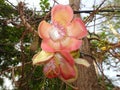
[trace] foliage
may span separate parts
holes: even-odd
[[[96,58],[97,62],[99,62],[100,65],[99,65],[101,69],[101,71],[105,71],[104,70],[103,64],[107,65],[108,69],[114,69],[115,71],[119,70],[120,67],[116,64],[119,64],[120,58],[119,53],[120,53],[119,49],[120,43],[120,34],[119,30],[120,28],[119,24],[120,18],[119,19],[120,15],[120,14],[118,10],[120,9],[120,8],[119,4],[120,5],[118,0],[108,0],[105,5],[100,9],[103,10],[112,10],[112,8],[114,8],[114,12],[99,12],[98,15],[100,16],[96,16],[94,26],[98,28],[95,28],[94,31],[93,33],[92,31],[91,40],[92,47],[91,48],[93,52],[94,53],[92,53],[95,58]],[[105,80],[109,82],[110,83],[106,83],[106,86],[107,90],[112,90],[112,89],[114,86],[112,80],[108,81],[110,80],[106,78]],[[120,78],[116,76],[115,76],[114,78]],[[104,74],[103,77],[105,78]],[[103,73],[105,72],[100,72]],[[98,22],[100,23],[97,23]]]
[[[50,5],[49,0],[40,0],[40,4],[39,2],[41,10],[43,11],[42,13],[43,17],[46,13],[46,11],[50,9]]]
[[[0,11],[1,11],[0,15],[1,17],[5,17],[9,18],[12,17],[12,16],[17,14],[16,10],[14,10],[12,6],[7,3],[5,3],[5,0],[0,0]],[[8,11],[9,11],[9,12],[8,13]]]

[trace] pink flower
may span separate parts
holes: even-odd
[[[44,67],[43,71],[45,75],[49,78],[59,77],[60,78],[65,81],[70,81],[68,82],[74,81],[77,77],[77,70],[74,62],[76,62],[79,64],[84,64],[84,61],[81,62],[79,59],[74,59],[71,54],[71,52],[76,50],[81,46],[82,42],[82,40],[81,39],[87,35],[87,31],[85,26],[81,19],[79,18],[73,18],[73,12],[70,6],[66,5],[57,5],[53,7],[51,13],[51,22],[53,23],[47,23],[46,21],[42,21],[39,25],[38,30],[39,35],[42,39],[42,41],[41,45],[42,51],[37,53],[33,58],[33,64],[39,64],[37,65],[44,63]],[[85,64],[86,66],[86,63]]]
[[[70,6],[66,5],[57,5],[53,7],[51,11],[51,19],[52,23],[47,23],[46,21],[42,21],[39,25],[38,30],[39,36],[43,39],[41,44],[41,48],[46,51],[49,52],[55,52],[63,50],[66,51],[70,52],[78,49],[81,45],[82,41],[81,39],[87,35],[87,31],[85,26],[81,19],[79,18],[73,18],[73,12]]]

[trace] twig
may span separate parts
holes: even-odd
[[[112,85],[112,82],[107,78],[108,77],[104,75],[103,70],[102,71],[96,60],[96,58],[91,55],[87,54],[83,52],[80,52],[80,54],[87,56],[92,58],[100,71],[105,78],[105,79],[109,81],[109,83],[111,83]]]
[[[69,86],[74,90],[78,90],[78,87],[76,87],[66,81],[60,77],[59,77],[65,84]]]
[[[15,70],[17,68],[21,68],[23,66],[21,65],[22,66],[18,66],[12,67],[0,72],[0,75],[5,74],[3,73],[8,72],[12,70],[13,68]],[[24,65],[27,65],[32,63],[32,61],[28,62],[27,61]]]
[[[120,75],[115,75],[118,77],[120,77]]]
[[[93,11],[90,15],[84,22],[87,23],[89,20],[90,22],[92,18],[93,19],[94,16],[97,12],[98,14],[98,12],[100,8],[104,3],[106,0],[103,0],[102,2],[97,9]]]
[[[18,11],[20,15],[20,20],[21,18],[22,22],[26,28],[27,30],[28,28],[29,32],[33,32],[35,35],[39,35],[38,34],[34,29],[26,20],[24,14],[24,3],[22,2],[21,1],[18,5]]]
[[[103,10],[105,9],[101,10],[101,8],[96,14],[99,12],[107,12],[105,13],[110,12],[120,12],[120,10],[116,9],[112,10],[114,9],[107,9]],[[82,10],[80,11],[74,11],[73,10],[74,14],[85,13],[89,13],[87,14],[92,13],[95,11],[93,10]],[[51,11],[35,11],[38,12],[46,12],[47,13]]]
[[[14,4],[13,6],[13,2],[12,4],[9,0],[4,0],[6,1],[17,10],[16,6]]]
[[[55,0],[53,0],[54,2],[55,3],[60,4]]]

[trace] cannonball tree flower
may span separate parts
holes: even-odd
[[[42,39],[41,48],[46,51],[49,52],[54,52],[63,50],[66,51],[70,52],[76,50],[81,46],[82,42],[82,40],[81,39],[87,35],[87,31],[85,26],[81,19],[79,18],[73,18],[73,12],[72,8],[68,5],[57,5],[53,7],[51,11],[51,23],[49,23],[43,20],[39,25],[38,30],[39,35]]]
[[[46,21],[42,21],[39,25],[38,30],[39,35],[42,39],[42,41],[41,45],[42,51],[39,52],[35,55],[34,56],[32,60],[34,65],[41,65],[43,62],[44,66],[43,73],[49,78],[59,77],[60,78],[65,81],[70,82],[75,81],[73,80],[77,79],[77,69],[74,62],[88,66],[90,65],[83,62],[85,61],[78,58],[76,59],[75,60],[71,54],[71,52],[77,50],[81,46],[82,42],[82,40],[81,39],[87,35],[87,31],[84,24],[80,18],[73,18],[73,12],[70,6],[66,5],[57,5],[53,7],[51,11],[51,22],[53,23],[47,23]]]

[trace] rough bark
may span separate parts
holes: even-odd
[[[101,87],[98,83],[97,74],[96,76],[95,68],[93,62],[94,60],[89,56],[87,56],[90,55],[91,55],[90,46],[89,42],[86,36],[83,40],[83,44],[80,50],[80,52],[83,52],[87,54],[89,55],[86,55],[83,54],[82,57],[83,58],[87,60],[90,64],[90,68],[89,66],[88,68],[81,65],[77,65],[78,71],[78,78],[74,83],[73,82],[74,86],[78,87],[78,90],[105,90],[105,89]],[[74,10],[79,10],[80,6],[80,0],[69,0],[69,3],[73,9]],[[75,15],[75,17],[80,17],[79,13],[78,15]]]
[[[88,68],[81,65],[77,65],[78,71],[78,78],[74,83],[75,86],[78,87],[78,90],[106,90],[101,86],[99,85],[97,76],[95,70],[95,68],[93,62],[94,60],[89,56],[83,54],[82,56],[81,54],[82,58],[83,58],[87,60],[90,64],[90,68],[89,66]],[[91,54],[90,49],[89,45],[90,47],[90,45],[87,38],[84,38],[83,40],[83,44],[80,51],[85,53],[86,54],[90,55]]]

